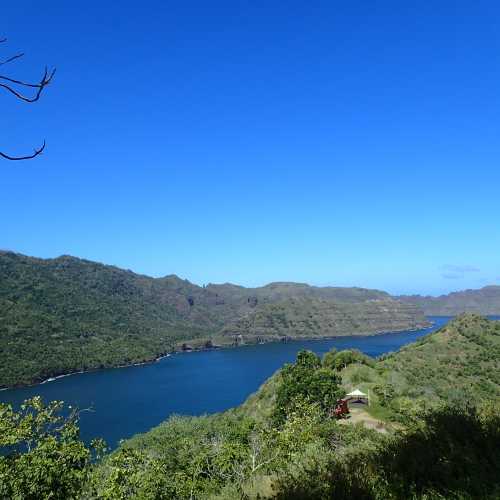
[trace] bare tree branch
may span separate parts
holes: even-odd
[[[34,158],[40,155],[44,150],[46,145],[45,140],[40,148],[35,149],[33,153],[31,155],[23,156],[14,156],[8,155],[0,151],[0,157],[8,160],[15,161],[22,160],[26,160]]]
[[[0,66],[11,62],[24,56],[24,53],[19,53],[15,55],[10,57],[5,60],[1,62],[0,61]]]
[[[50,84],[56,72],[55,67],[50,73],[46,66],[42,79],[37,83],[31,83],[9,77],[5,75],[0,75],[0,87],[13,95],[18,99],[24,102],[33,103],[39,100],[45,87]],[[45,150],[45,140],[42,146],[34,150],[33,154],[21,156],[15,156],[9,155],[0,151],[0,158],[13,161],[20,160],[28,160],[40,155]],[[0,67],[23,57],[25,53],[18,53],[0,62]],[[34,89],[33,95],[27,95],[15,86]],[[1,38],[0,43],[4,43],[8,40],[5,38]]]
[[[20,58],[24,56],[24,53],[19,53],[13,56],[12,56],[1,62],[0,61],[0,65],[3,65],[13,61]],[[0,38],[0,43],[5,43],[7,40],[7,38],[2,38],[1,40]]]
[[[33,88],[39,88],[48,85],[56,71],[56,69],[53,70],[49,76],[48,73],[47,67],[45,67],[44,75],[40,83],[34,83],[36,84],[29,83],[11,78],[0,74],[0,79],[19,85],[28,87]]]
[[[7,77],[0,75],[0,80],[8,81],[17,85],[33,88],[36,88],[37,90],[34,96],[28,97],[22,94],[10,86],[6,84],[0,83],[0,88],[3,88],[15,95],[19,99],[24,101],[30,103],[36,102],[40,98],[41,94],[44,89],[51,81],[55,73],[55,69],[49,74],[46,67],[44,74],[40,83],[32,84],[17,80]]]

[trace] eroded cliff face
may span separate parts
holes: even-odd
[[[408,330],[422,328],[429,325],[422,311],[412,304],[406,304],[390,298],[383,298],[354,303],[343,303],[322,299],[290,299],[257,307],[243,317],[223,327],[221,334],[226,337],[232,337],[235,342],[261,342],[283,338],[317,338],[338,336],[375,334],[383,332]]]

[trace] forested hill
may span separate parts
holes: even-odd
[[[35,382],[56,375],[95,368],[149,361],[187,342],[197,347],[209,343],[226,344],[273,340],[289,336],[321,336],[350,333],[366,334],[388,329],[404,330],[421,326],[425,320],[421,312],[411,305],[404,305],[384,292],[357,288],[313,287],[304,284],[278,283],[251,289],[229,284],[200,287],[174,275],[155,279],[111,266],[67,256],[51,259],[39,259],[9,252],[0,252],[0,387]],[[308,306],[299,308],[292,301],[297,301]],[[267,318],[263,325],[259,319]]]
[[[488,286],[475,290],[465,290],[435,297],[430,296],[412,295],[399,296],[398,299],[402,301],[416,306],[423,310],[426,315],[447,316],[455,316],[467,312],[485,315],[500,315],[500,286]]]

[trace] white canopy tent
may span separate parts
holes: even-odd
[[[365,399],[369,406],[369,395],[364,393],[358,389],[356,389],[346,395],[345,398],[350,400],[353,399],[358,400]]]
[[[368,395],[362,392],[358,389],[356,389],[350,393],[349,393],[345,396],[350,397],[368,397]]]

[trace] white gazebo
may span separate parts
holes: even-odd
[[[358,389],[356,389],[346,395],[345,399],[349,401],[354,400],[365,400],[365,401],[369,406],[369,395],[364,393]]]

